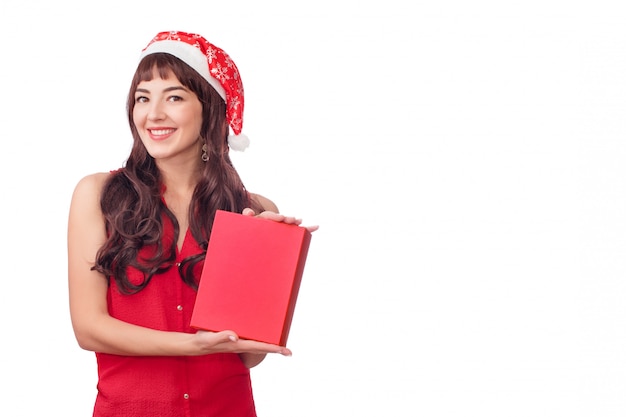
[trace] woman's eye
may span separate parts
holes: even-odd
[[[135,98],[135,102],[138,103],[144,103],[148,101],[147,97],[143,96],[139,96]]]
[[[171,96],[167,99],[170,101],[179,101],[183,100],[182,97],[178,96]]]

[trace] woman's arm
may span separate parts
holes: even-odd
[[[200,355],[219,352],[249,352],[253,354],[279,353],[288,355],[292,353],[286,348],[259,342],[240,340],[233,331],[214,332],[198,332],[194,334],[160,331],[134,325],[115,319],[109,315],[107,305],[107,280],[102,274],[91,270],[98,250],[106,239],[105,225],[99,202],[101,190],[109,174],[101,173],[85,177],[76,186],[71,202],[68,226],[68,269],[70,313],[75,336],[80,347],[87,350],[114,354],[151,356],[156,355]]]

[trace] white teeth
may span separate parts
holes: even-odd
[[[151,130],[151,133],[154,135],[165,135],[170,133],[173,132],[173,129],[163,129],[159,130]]]

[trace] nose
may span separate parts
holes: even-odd
[[[160,102],[155,101],[150,102],[150,107],[147,116],[150,121],[162,120],[165,118],[165,114],[163,108],[163,107]]]

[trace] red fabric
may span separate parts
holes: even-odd
[[[96,353],[99,379],[93,417],[212,417],[256,417],[249,371],[236,354],[216,354],[193,357],[144,357],[124,356]],[[139,293],[132,295],[124,295],[119,292],[113,279],[108,294],[108,305],[111,316],[127,322],[155,329],[192,333],[196,331],[189,326],[196,295],[195,291],[182,282],[177,268],[171,268],[167,272],[153,277],[152,281]],[[201,250],[188,231],[181,251],[177,255],[177,263]],[[166,240],[173,241],[173,226],[165,221]],[[129,270],[129,277],[141,280],[137,270]]]

